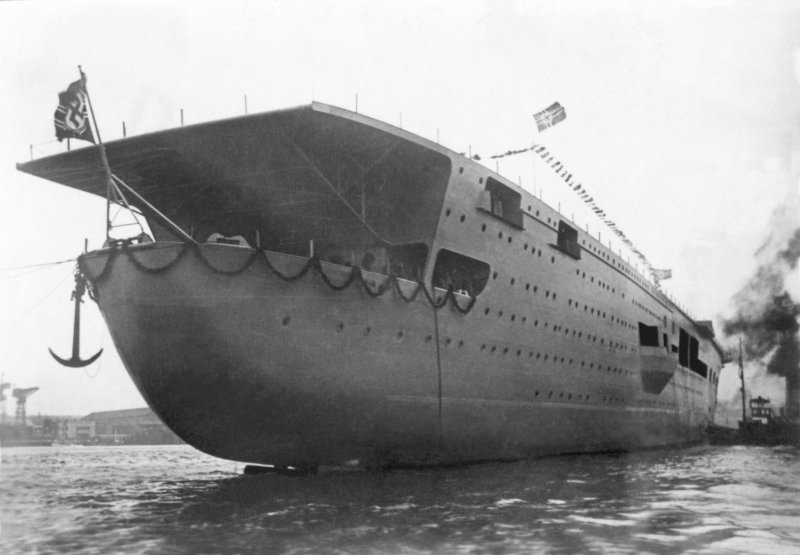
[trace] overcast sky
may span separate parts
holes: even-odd
[[[527,2],[501,1],[405,2],[329,1],[301,2],[138,2],[0,2],[0,95],[4,107],[0,129],[0,276],[3,300],[0,315],[0,371],[18,387],[40,386],[28,402],[28,413],[77,414],[144,405],[118,359],[95,304],[86,300],[81,354],[87,356],[103,346],[105,354],[87,370],[66,369],[53,362],[46,349],[69,356],[72,330],[72,262],[33,271],[7,269],[74,258],[82,250],[85,237],[95,249],[104,240],[104,200],[19,173],[14,163],[38,156],[65,149],[55,141],[52,120],[58,93],[78,77],[77,64],[84,66],[103,140],[121,138],[123,120],[130,135],[179,125],[182,107],[188,124],[243,114],[245,94],[250,113],[321,101],[354,110],[357,94],[359,111],[433,139],[457,151],[479,153],[490,168],[489,155],[529,146],[534,141],[547,145],[656,268],[672,268],[674,277],[663,286],[701,320],[730,314],[730,298],[755,271],[754,253],[770,233],[770,215],[799,191],[791,154],[798,144],[800,12],[796,2]],[[576,195],[547,168],[527,154],[499,161],[500,173],[537,193],[617,248],[621,246]],[[567,120],[538,135],[531,115],[555,101],[567,108]],[[736,388],[736,369],[729,366],[720,383],[724,397]]]

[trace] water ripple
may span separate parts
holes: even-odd
[[[0,552],[163,553],[524,553],[533,552],[566,553],[796,553],[800,540],[800,458],[798,450],[735,447],[694,449],[619,455],[564,457],[506,464],[491,464],[452,469],[329,473],[299,479],[275,475],[243,476],[241,465],[208,457],[185,446],[143,447],[5,448],[0,455]]]

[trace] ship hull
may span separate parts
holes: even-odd
[[[388,124],[335,107],[316,104],[185,127],[114,141],[104,146],[118,182],[134,192],[150,235],[81,256],[80,263],[130,375],[154,411],[185,441],[212,455],[247,462],[295,466],[353,463],[371,466],[447,464],[689,444],[701,440],[706,423],[713,420],[718,380],[727,356],[715,339],[711,321],[696,321],[621,255],[535,196],[462,154]],[[80,149],[18,165],[20,170],[92,193],[105,195],[109,184],[96,170],[96,151]]]
[[[218,245],[155,244],[85,254],[81,263],[125,365],[138,389],[162,420],[186,442],[214,456],[253,463],[299,466],[334,465],[357,462],[367,466],[451,464],[490,460],[508,460],[553,454],[624,450],[690,443],[702,439],[703,414],[680,406],[652,407],[611,399],[588,381],[554,374],[545,364],[529,362],[526,371],[515,358],[524,360],[529,353],[511,353],[512,360],[496,359],[487,365],[487,347],[475,338],[487,326],[480,316],[480,302],[471,307],[469,298],[435,290],[427,296],[415,282],[358,272],[358,279],[351,279],[351,269],[306,258]],[[682,373],[673,378],[672,392],[677,396]]]

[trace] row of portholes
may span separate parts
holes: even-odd
[[[566,328],[562,325],[553,325],[551,328],[549,322],[543,321],[541,326],[545,330],[549,328],[556,333],[563,331],[565,335],[569,336],[571,330],[572,338],[583,339],[584,333],[575,329]],[[608,341],[608,347],[616,350],[629,351],[636,350],[628,346],[621,342],[617,342],[610,339]],[[600,338],[596,335],[586,334],[586,341],[595,343],[600,339],[600,345],[606,345],[606,339]],[[495,315],[499,318],[503,318],[505,314],[503,310],[497,310]],[[485,307],[483,312],[485,316],[489,316],[492,312],[489,307]],[[510,322],[515,322],[518,316],[513,312],[509,318]],[[519,321],[524,325],[528,320],[526,316],[522,316]],[[536,319],[533,322],[533,326],[538,328],[540,324],[540,320]]]
[[[539,292],[539,287],[528,282],[525,285],[525,291],[531,291],[535,294]],[[556,292],[552,292],[549,290],[545,290],[545,298],[555,301],[557,297]],[[513,287],[517,282],[516,278],[512,277],[509,280],[509,285]],[[492,279],[497,280],[499,274],[495,270],[492,274]]]
[[[534,245],[530,245],[530,252],[532,256],[542,257],[542,249],[537,249]],[[505,235],[501,229],[498,233],[498,239],[502,241],[505,237],[507,243],[510,244],[512,243],[512,239],[511,235]],[[528,251],[529,243],[523,243],[523,251]],[[487,224],[483,223],[481,226],[481,231],[485,232],[487,228]],[[555,257],[551,255],[551,263],[555,263]],[[495,276],[497,273],[495,271]]]
[[[612,293],[616,292],[615,288],[611,286],[599,279],[597,279],[597,283],[601,288],[611,292]],[[576,268],[576,274],[584,279],[586,278],[586,272]],[[590,282],[595,284],[595,278],[590,275]],[[623,296],[624,298],[624,293]]]
[[[287,315],[282,318],[281,322],[283,326],[288,326],[291,322],[291,316]],[[337,333],[342,333],[346,325],[342,322],[338,322],[335,328]],[[399,330],[395,336],[396,341],[402,341],[405,335],[404,330]],[[370,335],[372,331],[371,326],[367,326],[362,329],[362,332],[365,337]],[[442,342],[445,347],[449,347],[453,342],[453,338],[447,337]],[[587,334],[587,341],[597,342],[597,336],[591,336]],[[425,338],[425,342],[430,343],[433,339],[433,335],[429,334]],[[461,349],[464,345],[464,340],[459,340],[456,345]],[[554,326],[552,331],[557,332],[564,328],[561,326]],[[481,345],[481,351],[487,350],[486,344]],[[517,356],[521,356],[522,350],[517,348]],[[510,348],[505,348],[502,354],[507,354]],[[538,327],[540,321],[536,320],[533,326]],[[495,352],[497,349],[494,345],[491,349],[491,353]],[[512,314],[511,319],[512,323],[516,318],[516,315]],[[537,361],[541,357],[541,353],[537,353],[536,357]],[[497,316],[502,317],[504,312],[499,311]],[[528,318],[522,317],[522,321],[524,324]],[[580,332],[577,337],[582,339],[582,332]],[[548,323],[544,322],[544,328],[548,328]],[[528,356],[533,358],[533,352],[531,351]],[[562,364],[566,360],[562,356],[561,360]],[[545,355],[544,361],[548,360],[548,355]],[[569,359],[569,364],[573,363],[573,359]],[[601,339],[600,343],[604,344],[605,340]],[[573,336],[575,336],[575,330],[573,330]],[[618,372],[624,372],[620,368]],[[489,313],[487,308],[485,314]],[[626,375],[630,372],[624,371]],[[608,345],[612,345],[611,340]],[[566,333],[570,332],[567,328]],[[614,372],[618,371],[615,367]],[[616,347],[618,344],[612,344]]]
[[[610,261],[612,266],[620,268],[628,276],[641,286],[648,290],[650,289],[650,284],[635,273],[631,271],[629,267],[621,263],[617,263],[616,259],[608,255],[605,251],[595,247],[590,243],[588,247],[590,251],[596,254],[606,261]],[[532,212],[532,208],[529,204],[527,207],[529,215],[534,215],[538,218],[540,214],[539,210]],[[556,229],[555,222],[548,216],[547,221],[548,225]],[[448,218],[452,212],[452,208],[447,208],[445,214]],[[462,214],[459,218],[460,222],[465,222],[466,218],[466,214]],[[482,232],[487,231],[485,222],[481,227]],[[498,234],[499,239],[503,240],[503,234],[501,230]],[[509,235],[506,240],[510,244],[513,238]],[[586,247],[586,239],[582,239],[582,244]],[[479,178],[479,183],[483,183],[483,178]],[[554,262],[554,257],[551,257],[551,262]],[[541,256],[541,250],[539,250],[539,256]]]
[[[597,282],[598,286],[606,290],[610,290],[612,294],[616,294],[616,288],[611,286],[599,279],[595,280],[594,276],[590,276],[590,282],[593,283]],[[497,234],[500,241],[505,237],[509,245],[512,241],[512,235],[505,235],[501,229]],[[531,245],[531,254],[540,257],[542,256],[542,250]],[[654,313],[633,299],[632,302],[644,310],[653,317],[657,317]],[[590,244],[589,249],[600,255],[605,259],[608,258],[604,252],[600,252]],[[576,274],[586,280],[586,272],[576,268]],[[641,285],[647,285],[635,276],[631,276]],[[462,214],[458,219],[463,223],[466,219],[466,215]],[[488,224],[484,223],[481,226],[481,231],[485,232]],[[492,279],[496,280],[498,276],[498,272],[494,271],[492,275]],[[452,212],[451,208],[447,208],[445,214],[449,217]],[[526,252],[530,244],[524,242],[523,249]],[[551,263],[555,263],[555,257],[551,255]],[[511,285],[514,285],[515,278],[511,278]],[[627,268],[623,268],[626,273],[631,275]],[[530,284],[527,284],[526,290],[530,289]],[[538,289],[534,285],[534,293]],[[557,294],[553,292],[553,300]],[[581,243],[586,244],[585,238]],[[539,216],[538,209],[535,216]],[[527,210],[531,210],[530,205]],[[621,297],[625,297],[624,292]],[[550,217],[547,222],[550,223]]]
[[[575,363],[574,359],[538,352],[534,355],[534,351],[527,351],[527,358],[545,362],[551,361],[555,364],[565,364],[571,366]],[[499,353],[504,355],[516,353],[516,357],[522,357],[525,351],[519,348],[515,349],[508,347],[500,347],[483,343],[479,349],[483,352],[487,352],[491,354]],[[605,368],[606,372],[616,374],[628,376],[636,376],[634,371],[608,365]],[[603,365],[590,362],[588,365],[588,369],[592,370],[596,367],[599,372],[604,370]],[[587,368],[587,363],[581,360],[580,368]]]
[[[606,260],[610,260],[613,266],[621,268],[627,275],[633,279],[640,285],[648,289],[648,283],[641,279],[624,266],[616,263],[614,259],[590,244],[589,249]],[[513,239],[511,235],[504,235],[502,230],[498,232],[498,239],[502,241],[505,237],[507,243],[511,244]],[[598,280],[598,284],[605,289],[610,289],[614,294],[616,289],[601,281],[603,280]],[[531,254],[541,257],[542,253],[541,249],[537,249],[531,246]],[[481,232],[487,231],[487,223],[481,224]],[[452,212],[451,208],[447,208],[445,214],[448,218]],[[459,221],[463,223],[466,219],[466,215],[461,214]],[[547,221],[555,228],[555,223],[551,223],[551,220],[548,216]],[[525,243],[522,250],[527,250],[529,244]],[[551,255],[551,263],[555,263],[555,257]],[[539,211],[537,210],[534,215],[539,218]],[[528,206],[528,212],[531,213],[531,206]],[[586,243],[585,238],[582,242],[585,247]],[[595,282],[592,276],[590,281]],[[582,276],[585,278],[585,271]],[[580,273],[580,269],[575,271]],[[625,297],[624,292],[621,296]]]
[[[647,313],[654,318],[659,319],[658,315],[657,315],[643,304],[639,302],[632,298],[632,302],[634,306],[636,306]]]

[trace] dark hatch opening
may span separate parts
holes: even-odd
[[[518,228],[523,228],[523,219],[521,207],[521,194],[515,191],[493,178],[489,177],[486,182],[486,189],[489,193],[490,199],[490,213],[495,216],[509,223]]]
[[[578,234],[577,230],[562,220],[559,223],[557,241],[557,245],[558,249],[572,257],[579,260],[581,257],[581,252],[578,240]]]
[[[489,264],[461,254],[445,249],[440,249],[437,255],[433,276],[433,286],[442,289],[447,289],[452,286],[454,291],[474,297],[483,291],[489,278],[490,270]]]

